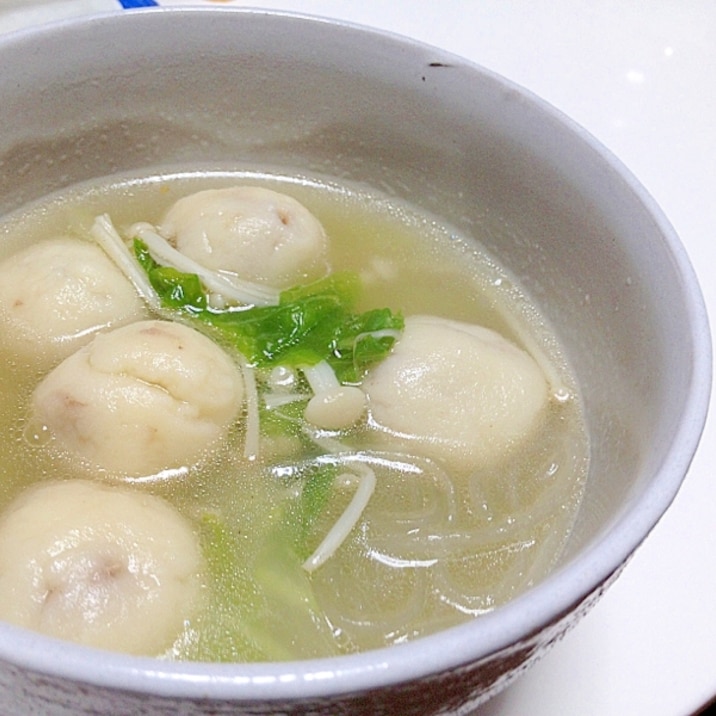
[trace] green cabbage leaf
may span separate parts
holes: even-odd
[[[334,273],[316,282],[282,291],[278,305],[264,307],[242,306],[219,309],[210,306],[207,295],[198,276],[157,264],[141,239],[134,239],[134,252],[165,308],[179,310],[195,318],[216,331],[222,340],[239,350],[251,364],[258,367],[314,365],[325,359],[333,369],[339,381],[347,384],[359,382],[369,367],[387,356],[404,324],[402,315],[384,307],[357,313],[355,308],[361,289],[359,277],[351,272]]]

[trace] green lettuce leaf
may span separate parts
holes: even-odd
[[[156,264],[142,240],[134,239],[135,254],[165,307],[184,311],[214,329],[222,339],[237,348],[251,364],[261,367],[269,367],[280,364],[296,367],[310,365],[326,360],[335,371],[339,381],[346,383],[358,383],[369,367],[387,356],[395,341],[395,336],[381,332],[402,330],[404,323],[402,315],[385,308],[359,313],[354,311],[361,287],[357,274],[349,272],[339,272],[311,284],[295,287],[282,292],[278,306],[218,309],[211,308],[199,277]]]
[[[327,502],[334,477],[331,466],[328,471],[315,472],[307,476],[304,490],[309,489],[305,495],[290,502],[288,519],[268,520],[257,551],[249,558],[242,543],[223,517],[213,513],[203,514],[200,524],[201,542],[209,580],[211,605],[200,615],[196,627],[202,638],[187,641],[180,655],[184,658],[213,661],[282,660],[310,658],[339,652],[330,624],[323,616],[312,589],[310,577],[300,564],[311,553],[305,545],[305,534]]]
[[[309,545],[310,534],[316,522],[327,506],[334,488],[335,480],[338,474],[338,468],[334,465],[325,464],[323,465],[316,465],[303,476],[303,485],[299,498],[290,506],[287,522],[294,530],[294,542],[296,551],[303,563],[312,553],[315,546]]]

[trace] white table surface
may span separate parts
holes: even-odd
[[[699,274],[709,311],[716,316],[716,119],[716,3],[708,0],[453,0],[297,0],[202,2],[195,0],[158,0],[159,5],[235,5],[282,9],[334,17],[396,32],[444,48],[492,69],[540,95],[587,128],[636,174],[667,214],[682,239]],[[716,430],[712,414],[686,482],[672,506],[602,601],[572,632],[518,682],[479,710],[476,716],[687,716],[716,695],[716,481]],[[121,0],[0,0],[0,33],[50,19],[120,8]]]

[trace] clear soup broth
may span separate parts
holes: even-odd
[[[37,387],[60,361],[42,357],[41,347],[28,359],[15,346],[9,322],[2,318],[4,370],[0,378],[0,429],[6,437],[0,444],[0,506],[5,512],[35,485],[82,480],[126,493],[158,497],[180,516],[198,546],[192,599],[183,602],[177,623],[150,645],[132,644],[126,650],[172,659],[242,661],[301,659],[353,652],[407,641],[492,611],[543,578],[557,560],[573,525],[587,473],[588,447],[578,389],[548,321],[528,299],[512,276],[481,250],[478,237],[462,236],[442,220],[364,188],[280,173],[189,173],[110,179],[73,188],[7,217],[0,226],[3,257],[60,235],[91,243],[94,217],[106,213],[125,239],[135,221],[156,225],[178,198],[203,190],[242,185],[266,187],[295,198],[319,220],[328,238],[326,262],[331,273],[350,274],[356,287],[354,314],[385,308],[404,318],[427,315],[456,323],[481,326],[498,333],[536,365],[546,384],[545,402],[522,435],[505,440],[504,447],[474,461],[457,445],[445,457],[405,435],[405,429],[386,429],[372,411],[379,401],[364,384],[374,365],[347,381],[368,395],[364,411],[349,426],[334,428],[307,423],[304,413],[312,392],[300,370],[251,365],[227,339],[183,312],[176,321],[214,339],[240,369],[245,387],[240,409],[219,441],[213,441],[193,462],[129,476],[116,466],[104,467],[66,447],[35,414],[33,399]],[[465,369],[458,362],[440,407],[458,424],[465,395],[469,406],[482,398],[473,382],[460,382]],[[0,519],[0,601],[19,598],[3,588],[2,571],[12,574],[21,555],[3,540],[12,524]],[[345,530],[311,566],[310,559],[343,517]],[[46,622],[28,623],[0,604],[2,618],[57,635]],[[258,442],[247,454],[248,410],[256,410]],[[143,307],[142,320],[172,320],[172,310]],[[139,611],[122,624],[124,630],[146,630],[146,612]],[[51,589],[36,585],[34,598],[46,603],[57,596]],[[92,621],[113,616],[75,614],[73,618]],[[395,330],[390,356],[400,343],[402,330]],[[248,406],[251,380],[258,405]],[[140,445],[124,444],[127,455],[142,449]],[[102,577],[112,581],[115,572],[105,569]]]

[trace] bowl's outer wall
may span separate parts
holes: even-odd
[[[550,625],[485,658],[448,671],[440,671],[421,679],[324,697],[284,698],[238,701],[210,697],[174,698],[105,687],[40,673],[0,659],[0,707],[6,708],[8,714],[41,714],[45,716],[95,716],[100,713],[109,716],[436,716],[467,716],[497,693],[507,687],[565,635],[595,604],[621,571],[623,566],[580,603],[573,605]]]
[[[459,666],[451,675],[433,677],[441,697],[429,711],[421,687],[405,684],[401,713],[460,713],[504,685],[582,613],[666,509],[688,465],[688,453],[668,475],[656,475],[669,451],[693,387],[694,327],[680,266],[663,235],[664,227],[624,175],[570,125],[505,82],[436,50],[330,23],[252,13],[205,11],[139,12],[85,20],[0,42],[0,213],[77,182],[119,172],[200,165],[208,169],[281,167],[367,184],[417,204],[478,237],[487,250],[510,269],[553,324],[581,384],[593,446],[592,468],[585,502],[561,571],[536,597],[468,627],[476,645],[453,655],[435,653],[434,664]],[[7,697],[27,712],[45,682],[55,698],[63,680],[34,674],[7,661],[0,675]],[[341,708],[310,700],[288,713],[361,713],[362,698],[347,697]],[[158,698],[147,713],[223,713],[216,703],[160,707]],[[87,685],[95,709],[112,691]],[[379,713],[380,691],[370,695],[370,713]],[[137,715],[146,699],[125,695]],[[413,675],[429,674],[428,659],[422,658]],[[394,679],[401,682],[411,668],[396,665]],[[651,491],[647,510],[639,510],[646,491]],[[685,452],[695,449],[696,437],[691,434]],[[610,535],[609,549],[600,547],[603,535]],[[254,704],[245,713],[268,713]],[[581,550],[579,566],[570,562]]]

